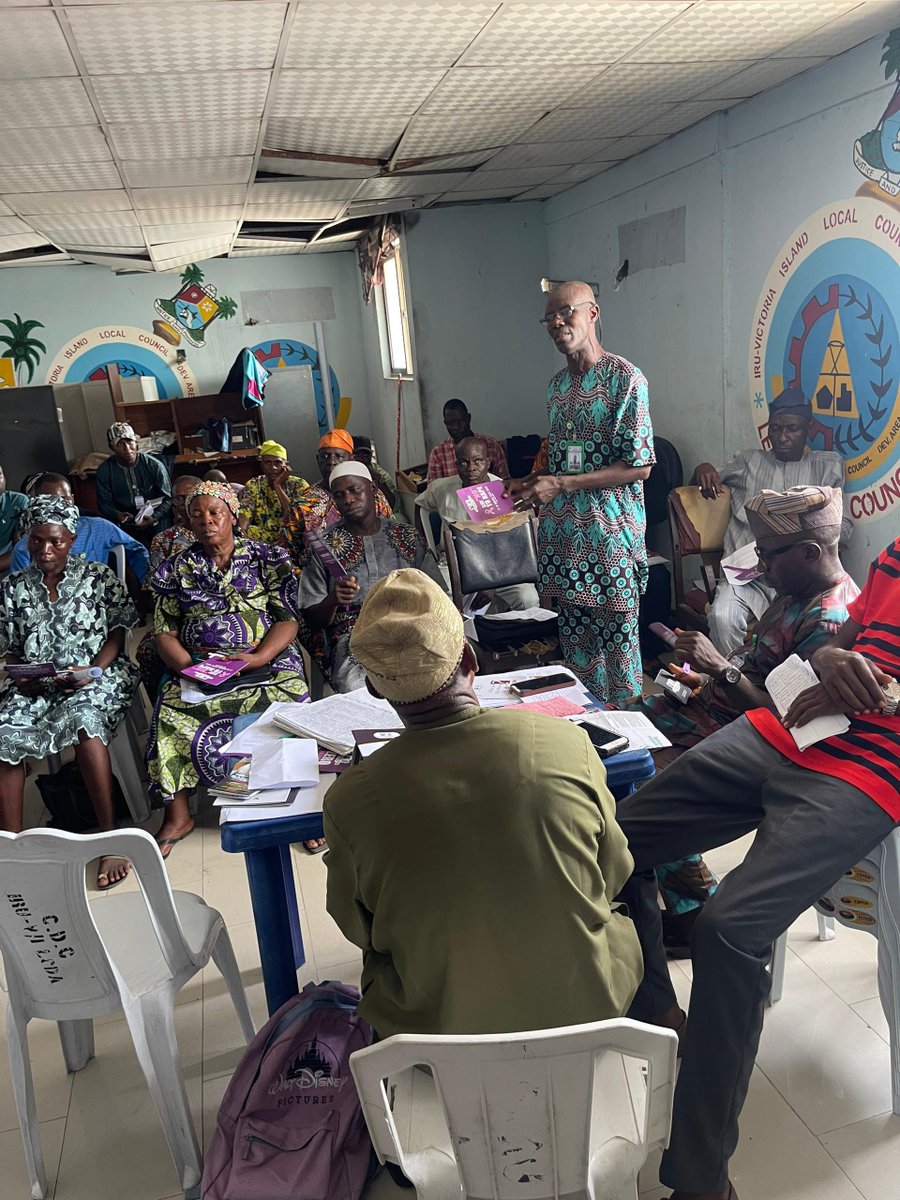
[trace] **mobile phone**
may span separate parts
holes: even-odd
[[[652,622],[649,626],[649,630],[668,646],[674,646],[677,639],[676,634],[668,627],[660,622]]]
[[[654,681],[661,686],[666,693],[680,704],[686,704],[691,698],[692,692],[689,686],[676,680],[669,672],[661,669]]]
[[[628,748],[629,742],[627,737],[592,724],[582,723],[580,727],[584,729],[601,758],[607,758]]]
[[[554,673],[554,674],[539,676],[518,680],[510,685],[510,690],[515,694],[521,697],[530,697],[546,692],[564,689],[568,687],[576,686],[577,680],[568,674],[564,673]]]

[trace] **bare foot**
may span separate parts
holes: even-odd
[[[131,868],[127,859],[107,856],[100,859],[98,868],[97,885],[98,890],[103,891],[109,890],[126,879]]]
[[[304,849],[311,854],[317,854],[322,852],[327,848],[327,844],[324,838],[312,838],[303,842]]]

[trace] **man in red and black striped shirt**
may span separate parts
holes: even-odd
[[[670,1147],[662,1159],[660,1179],[675,1189],[671,1200],[736,1200],[727,1167],[738,1140],[738,1121],[756,1054],[770,980],[767,968],[774,940],[850,867],[888,836],[900,818],[900,583],[900,537],[872,564],[864,591],[849,607],[849,619],[830,643],[811,656],[820,681],[797,698],[782,723],[770,709],[756,709],[700,743],[618,807],[618,819],[635,860],[635,874],[622,894],[635,920],[644,950],[645,978],[629,1016],[678,1029],[683,1021],[666,968],[654,867],[692,853],[702,853],[755,830],[757,835],[743,863],[728,874],[696,922],[692,938],[693,978],[690,1014],[683,1036],[683,1060],[676,1090]],[[850,730],[800,752],[788,730],[817,716],[839,713],[850,717]],[[760,561],[816,537],[807,514],[794,535],[757,536]]]

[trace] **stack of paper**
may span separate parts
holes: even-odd
[[[312,738],[324,747],[342,755],[351,753],[355,745],[353,730],[363,728],[398,728],[400,723],[396,713],[386,701],[374,699],[364,687],[349,693],[332,695],[322,700],[305,704],[285,704],[274,715],[275,724],[302,738]]]
[[[672,743],[652,723],[645,714],[637,712],[626,712],[599,709],[576,719],[578,724],[591,724],[614,733],[626,736],[629,742],[628,749],[633,750],[647,749],[651,750],[669,747]]]
[[[766,676],[766,689],[781,717],[785,715],[796,697],[819,682],[817,675],[808,662],[793,654]],[[814,718],[803,726],[791,728],[790,732],[799,749],[803,750],[823,739],[846,732],[850,727],[850,722],[842,713]]]
[[[527,668],[506,673],[478,676],[474,680],[474,690],[483,708],[500,708],[522,703],[546,702],[556,699],[563,699],[586,708],[595,708],[597,701],[571,671],[559,664]],[[525,701],[511,691],[511,685],[520,679],[530,679],[553,674],[566,674],[572,678],[573,685],[552,691],[540,693]]]
[[[299,739],[287,738],[254,752],[250,761],[249,785],[252,790],[288,789],[314,787],[319,783],[318,754],[316,745],[310,741]]]

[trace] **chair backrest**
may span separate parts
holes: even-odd
[[[30,1016],[53,1020],[74,1019],[110,1011],[120,1006],[116,967],[103,944],[92,917],[85,886],[85,864],[105,854],[129,858],[137,875],[161,952],[173,977],[195,961],[186,943],[158,846],[147,832],[140,830],[114,831],[84,836],[42,828],[19,834],[0,832],[0,950],[11,997]]]
[[[445,525],[443,538],[454,602],[460,609],[465,595],[523,583],[536,583],[538,576],[535,524],[533,518],[511,529],[494,529],[483,531],[458,528],[455,524]]]
[[[723,549],[725,536],[731,516],[731,489],[723,484],[721,494],[714,500],[705,499],[697,486],[686,486],[673,489],[669,494],[667,502],[672,545],[673,571],[676,605],[684,600],[683,558],[699,554],[703,566],[713,570],[713,587]],[[705,589],[710,592],[709,581]]]
[[[450,1135],[450,1144],[466,1197],[491,1197],[495,1200],[537,1200],[546,1197],[624,1196],[650,1150],[666,1144],[670,1125],[678,1038],[671,1032],[623,1019],[547,1031],[466,1037],[398,1035],[352,1056],[350,1063],[375,1147],[381,1158],[409,1164],[395,1124],[384,1081],[419,1063],[431,1069]],[[600,1186],[589,1188],[589,1178]]]
[[[126,578],[126,559],[125,548],[123,544],[118,544],[113,547],[112,553],[115,560],[115,568],[116,574],[120,582],[125,584]]]

